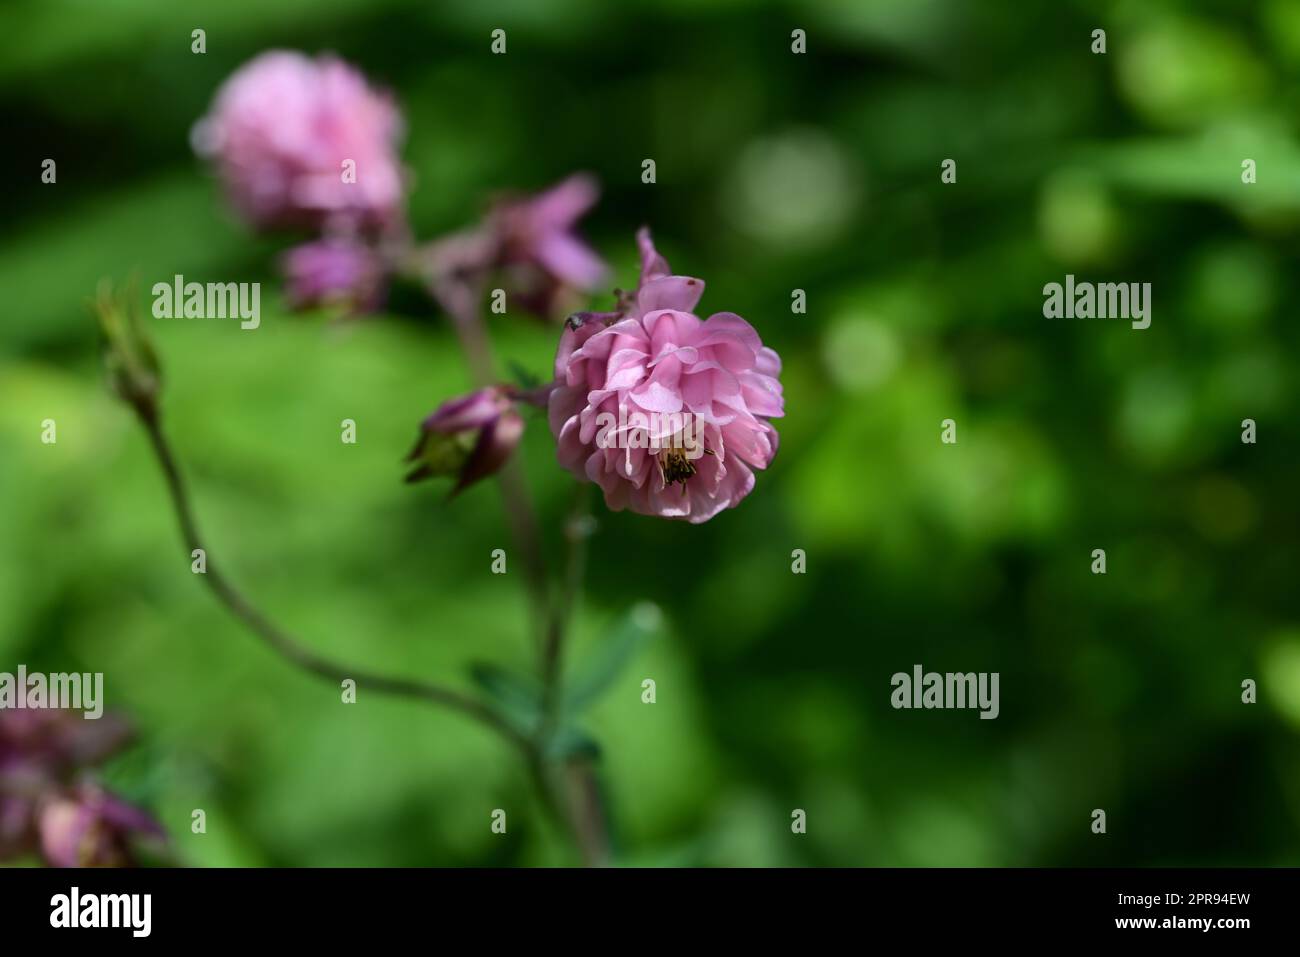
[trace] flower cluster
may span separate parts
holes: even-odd
[[[450,321],[464,349],[476,388],[444,401],[422,421],[408,460],[407,482],[449,478],[451,497],[504,469],[522,442],[526,405],[545,410],[560,464],[578,479],[599,485],[609,508],[701,524],[745,499],[776,454],[779,439],[771,420],[784,415],[780,359],[746,320],[732,312],[697,315],[705,284],[698,278],[674,274],[643,227],[637,234],[641,272],[634,292],[619,293],[611,312],[574,312],[611,272],[576,228],[600,196],[593,177],[574,174],[536,195],[498,196],[478,224],[420,245],[406,222],[409,179],[397,154],[404,123],[392,99],[338,58],[275,50],[252,59],[225,82],[193,132],[194,149],[214,166],[234,210],[255,230],[297,229],[307,234],[279,257],[291,308],[326,306],[355,316],[379,310],[393,280],[417,281]],[[149,842],[166,838],[152,817],[106,790],[89,772],[124,745],[129,732],[111,716],[86,724],[78,711],[0,711],[0,860],[38,853],[54,866],[133,865]],[[586,807],[597,793],[590,767],[558,739],[573,732],[556,685],[563,670],[560,650],[590,517],[578,514],[564,528],[570,554],[562,590],[549,585],[539,530],[519,472],[506,472],[501,483],[512,532],[524,555],[536,620],[545,626],[538,707],[527,729],[497,701],[420,680],[372,675],[371,687],[457,709],[522,746],[548,801],[569,797],[550,793],[552,759],[581,782],[582,805],[567,809],[569,819],[606,818],[601,808]],[[110,382],[147,427],[188,546],[200,539],[185,487],[161,425],[161,367],[132,300],[103,287],[96,303]],[[500,313],[505,301],[544,320],[564,320],[551,378],[518,386],[497,383],[483,304]],[[327,681],[357,673],[320,657],[269,622],[224,577],[208,574],[213,590],[229,609],[282,656]],[[611,848],[601,826],[573,828],[585,862],[608,864]]]
[[[103,790],[86,773],[124,746],[131,736],[125,724],[110,715],[88,722],[78,710],[0,710],[0,861],[38,851],[50,866],[125,866],[135,863],[139,839],[163,840],[163,831],[148,814]]]
[[[268,51],[235,72],[219,90],[210,111],[193,129],[195,151],[214,164],[234,210],[255,229],[309,229],[318,237],[289,251],[282,259],[289,303],[296,308],[333,304],[360,315],[381,306],[389,277],[407,266],[405,207],[408,181],[397,153],[404,125],[391,97],[372,88],[360,72],[330,55],[313,59],[294,51]],[[599,190],[590,178],[576,175],[535,198],[506,196],[494,205],[480,227],[431,246],[418,258],[438,276],[499,273],[521,306],[543,317],[557,314],[572,293],[592,289],[606,274],[603,262],[572,233],[573,225],[595,202]]]
[[[315,230],[322,238],[294,249],[284,260],[289,301],[296,306],[340,304],[358,313],[375,309],[383,295],[381,252],[384,238],[399,234],[404,227],[405,176],[396,150],[404,127],[390,96],[372,89],[358,70],[331,56],[311,58],[292,51],[270,51],[255,58],[230,77],[218,92],[210,113],[196,124],[192,138],[197,152],[214,163],[233,208],[258,231],[287,228]]]
[[[343,303],[354,313],[377,309],[393,272],[417,276],[464,334],[477,328],[489,280],[497,280],[515,305],[542,317],[557,318],[578,306],[577,296],[595,289],[609,273],[604,261],[576,235],[576,224],[596,203],[599,188],[590,176],[574,175],[534,197],[508,195],[493,203],[480,224],[422,246],[412,245],[405,223],[406,184],[396,150],[403,123],[389,96],[374,91],[360,73],[337,59],[277,51],[260,55],[229,78],[195,133],[196,148],[215,163],[234,206],[255,228],[307,226],[319,237],[290,250],[282,259],[291,306]],[[674,275],[642,229],[640,282],[609,314],[577,313],[564,325],[551,386],[528,394],[486,382],[481,360],[479,390],[444,403],[422,424],[407,480],[453,476],[453,494],[500,469],[518,444],[525,422],[515,407],[523,400],[547,406],[561,464],[581,479],[600,484],[609,508],[701,523],[745,498],[755,485],[754,471],[769,467],[778,445],[771,419],[783,415],[779,359],[744,318],[724,311],[702,320],[695,312],[705,285],[699,279]],[[691,426],[654,432],[645,442],[625,442],[625,432],[599,429],[600,420],[657,415]]]

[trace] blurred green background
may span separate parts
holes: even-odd
[[[1282,2],[972,4],[951,0],[528,2],[33,0],[5,4],[0,41],[7,221],[0,257],[0,669],[104,671],[108,706],[138,723],[141,743],[109,769],[110,781],[160,814],[184,862],[199,865],[543,864],[570,859],[543,827],[517,756],[485,731],[453,715],[367,693],[345,708],[333,688],[292,670],[236,625],[192,576],[143,433],[103,387],[87,300],[99,279],[263,281],[263,326],[149,320],[166,368],[165,414],[215,557],[271,615],[318,649],[367,668],[468,683],[471,660],[532,667],[522,574],[490,575],[490,550],[509,546],[496,490],[484,484],[449,506],[437,486],[404,487],[401,464],[422,415],[470,383],[447,323],[412,300],[391,315],[343,326],[282,311],[273,260],[288,239],[253,237],[232,219],[186,139],[223,77],[268,47],[337,51],[394,92],[407,119],[412,223],[428,239],[472,221],[497,189],[538,189],[577,169],[596,172],[606,192],[584,230],[627,288],[635,283],[634,228],[648,222],[674,269],[707,281],[702,310],[741,313],[785,359],[781,453],[744,505],[700,527],[596,510],[600,522],[575,631],[574,658],[592,655],[630,605],[648,599],[665,611],[664,632],[620,675],[591,713],[623,863],[731,865],[1300,864],[1300,637],[1296,244],[1300,228],[1300,4]],[[1082,279],[1153,283],[1153,325],[1043,319],[1041,286],[1070,272]],[[1001,715],[890,709],[890,675],[919,663],[932,670],[1001,672]],[[571,490],[543,419],[531,420],[523,451],[553,553]],[[558,331],[513,314],[492,320],[498,356],[545,376]],[[489,833],[491,809],[510,812],[508,835]],[[940,420],[957,419],[959,444],[940,445]],[[508,55],[489,54],[490,30],[507,30]],[[43,158],[58,160],[58,185],[39,184]],[[1090,574],[1091,549],[1107,549],[1108,575]],[[339,443],[342,418],[357,420],[358,445]],[[1241,419],[1258,421],[1258,445],[1240,443]],[[958,160],[957,184],[939,184],[942,159]],[[190,809],[206,809],[208,833],[190,834]],[[808,55],[789,52],[793,28],[807,30]],[[1091,809],[1107,810],[1108,834],[1090,833]],[[58,444],[40,444],[42,419],[57,420]],[[1259,681],[1259,704],[1240,702],[1244,678]],[[807,810],[807,835],[791,834],[791,809]],[[643,158],[657,160],[658,184],[639,182]],[[189,52],[193,28],[207,30],[207,54]],[[1095,27],[1107,29],[1108,53],[1089,52]],[[808,314],[790,313],[794,288],[807,290]],[[1245,157],[1258,162],[1258,184],[1240,183]],[[657,704],[639,700],[644,677],[657,680]],[[807,551],[807,574],[790,573],[794,548]]]

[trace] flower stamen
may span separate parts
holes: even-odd
[[[682,432],[672,437],[669,445],[659,451],[656,458],[661,477],[662,487],[667,488],[670,484],[681,483],[683,498],[686,494],[686,482],[698,472],[692,460],[699,457],[699,453],[713,455],[714,451],[700,445],[696,454],[697,446],[687,432]]]
[[[687,458],[686,450],[680,447],[672,447],[661,450],[657,457],[657,461],[664,489],[671,484],[678,483],[682,484],[682,496],[686,494],[686,481],[696,473],[696,469],[693,463]]]

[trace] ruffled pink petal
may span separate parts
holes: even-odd
[[[742,386],[742,393],[746,408],[755,415],[770,417],[780,417],[784,415],[784,406],[781,386],[778,381],[769,376],[752,373],[743,373],[739,378]]]
[[[764,347],[759,350],[756,366],[756,370],[763,375],[776,379],[781,372],[782,364],[778,354],[770,348]]]
[[[670,357],[655,368],[648,379],[629,393],[642,408],[648,411],[664,413],[680,412],[683,405],[679,384],[680,376],[680,363]]]
[[[638,311],[643,316],[656,310],[669,309],[692,314],[704,291],[704,281],[691,277],[667,275],[643,283],[637,292],[636,302]]]

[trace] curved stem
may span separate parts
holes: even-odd
[[[282,630],[251,604],[207,557],[204,580],[222,603],[252,631],[282,657],[304,670],[330,681],[355,680],[357,684],[382,693],[417,699],[444,706],[480,722],[527,751],[532,747],[531,742],[485,704],[472,696],[438,684],[372,673],[342,666],[316,653]],[[158,413],[154,409],[137,407],[164,475],[185,544],[191,550],[204,548],[188,492],[175,456],[161,426]]]

